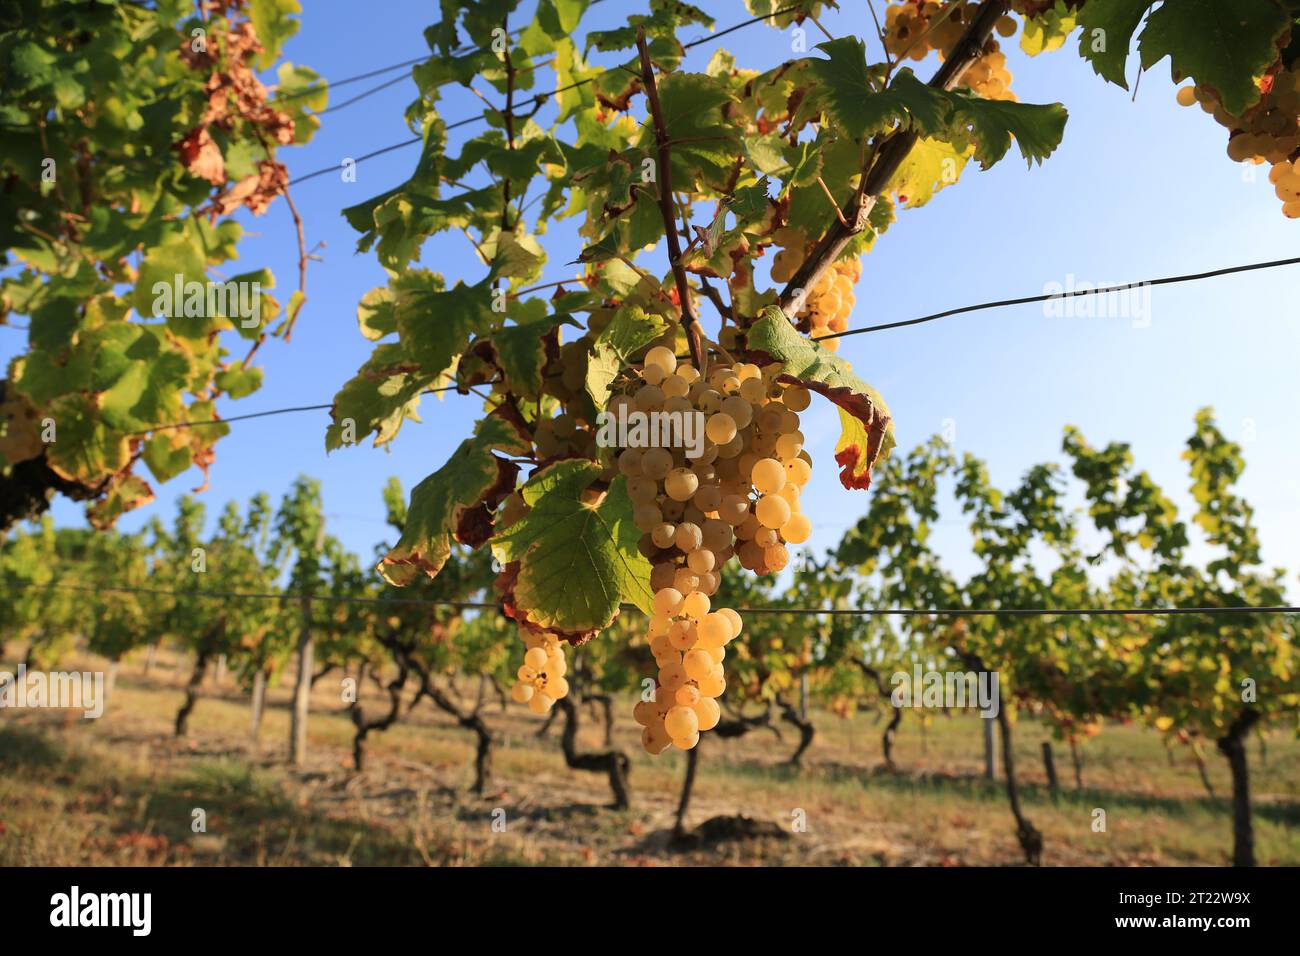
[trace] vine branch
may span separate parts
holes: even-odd
[[[791,318],[802,310],[808,295],[839,257],[849,242],[866,228],[869,216],[877,200],[919,138],[916,131],[898,129],[888,136],[879,150],[873,152],[874,160],[865,165],[859,185],[840,210],[835,221],[781,292],[778,305]],[[1010,0],[984,0],[973,21],[928,84],[933,87],[946,90],[954,87],[981,52],[997,21],[1007,12]]]
[[[669,140],[658,94],[653,65],[650,58],[643,27],[638,27],[637,43],[642,71],[642,77],[653,120],[658,157],[658,202],[663,220],[671,266],[680,302],[681,324],[686,333],[692,360],[701,373],[707,372],[707,357],[703,336],[693,308],[686,272],[682,260],[682,252],[677,228],[671,179]]]

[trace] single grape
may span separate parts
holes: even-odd
[[[700,576],[687,567],[678,567],[675,572],[672,586],[686,596],[700,588]]]
[[[743,624],[741,616],[736,610],[726,607],[719,609],[719,613],[728,618],[732,625],[732,639],[741,633]]]
[[[782,570],[788,565],[789,559],[788,550],[782,545],[777,543],[764,548],[764,562],[769,571],[774,573]]]
[[[697,622],[710,612],[710,599],[699,591],[685,595],[680,613]]]
[[[690,499],[697,492],[699,485],[699,479],[692,471],[686,468],[676,468],[669,472],[664,481],[664,487],[667,494],[674,500],[684,502]]]
[[[635,721],[640,725],[644,727],[649,727],[656,717],[655,705],[653,701],[640,701],[633,707],[633,716]]]
[[[661,385],[665,394],[669,399],[678,398],[687,398],[691,387],[687,379],[680,375],[670,375]]]
[[[673,693],[688,680],[683,664],[679,661],[673,661],[659,669],[659,683],[669,694]]]
[[[663,480],[673,468],[673,456],[666,448],[648,448],[643,453],[641,461],[641,469],[645,476],[658,481]]]
[[[807,541],[811,533],[811,522],[805,514],[792,514],[787,522],[780,527],[781,537],[787,542],[793,544],[801,544]]]
[[[652,534],[655,528],[663,523],[663,517],[659,508],[653,504],[637,504],[633,510],[633,522],[637,529],[644,534]]]
[[[739,526],[750,514],[749,508],[750,504],[749,499],[739,495],[726,495],[721,501],[718,513],[721,519],[732,526]]]
[[[726,684],[725,679],[721,673],[722,668],[718,665],[715,670],[706,677],[697,682],[702,696],[706,698],[717,698],[725,692]]]
[[[727,616],[719,612],[708,613],[701,621],[697,629],[699,643],[705,648],[714,647],[720,647],[726,644],[732,637],[732,625]]]
[[[655,725],[646,726],[642,733],[642,745],[645,750],[652,755],[657,755],[661,753],[671,745],[671,738],[664,728],[661,721]]]
[[[720,414],[727,414],[734,423],[737,429],[743,429],[750,424],[753,416],[753,410],[750,402],[738,395],[732,395],[723,400]],[[719,444],[723,443],[720,439]]]
[[[791,482],[800,487],[804,486],[811,477],[811,467],[807,462],[800,458],[795,458],[785,463],[788,478]]]
[[[796,459],[798,455],[803,449],[804,439],[802,432],[796,431],[783,434],[777,439],[775,447],[778,458],[784,462]]]
[[[708,418],[706,425],[706,437],[711,441],[719,445],[725,445],[733,440],[737,432],[737,422],[728,412],[719,412]]]
[[[719,723],[721,714],[720,707],[714,699],[701,695],[693,707],[698,719],[698,732],[703,732],[713,729]]]
[[[664,522],[657,525],[650,531],[652,540],[657,547],[662,548],[667,548],[672,546],[676,532],[676,527],[672,524]]]
[[[692,622],[686,621],[674,621],[668,633],[668,642],[674,650],[681,652],[689,651],[698,641],[698,630]]]
[[[731,525],[719,518],[717,519],[707,519],[702,526],[702,545],[716,555],[731,546],[735,540]],[[720,557],[717,563],[721,563]]]
[[[626,449],[620,454],[618,462],[620,472],[630,478],[640,476],[642,472],[642,464],[643,454],[642,449]]]
[[[672,562],[662,562],[653,566],[650,578],[651,590],[657,591],[673,586],[676,567]]]
[[[778,494],[765,494],[754,507],[754,514],[758,516],[758,522],[765,528],[779,528],[790,520],[790,503]]]
[[[688,683],[675,692],[674,699],[677,705],[685,706],[694,708],[702,698],[697,687]]]
[[[750,478],[755,489],[765,495],[778,492],[785,483],[787,478],[786,471],[781,462],[772,458],[762,458],[755,463],[750,474]]]
[[[670,615],[678,613],[683,601],[683,595],[674,588],[669,587],[659,590],[653,597],[653,609],[656,614]]]
[[[687,559],[688,567],[697,574],[703,574],[713,570],[716,560],[714,552],[704,546],[689,553]]]
[[[699,526],[690,522],[684,522],[676,526],[674,537],[674,543],[678,549],[687,554],[701,546],[702,542],[702,532]]]
[[[671,349],[663,346],[655,346],[648,351],[645,357],[645,364],[657,366],[666,374],[673,373],[677,368],[678,363],[675,355]]]
[[[751,404],[758,404],[764,401],[766,397],[766,388],[761,378],[750,378],[742,381],[739,391],[739,397]]]
[[[698,732],[699,721],[693,707],[679,704],[670,709],[664,720],[665,729],[674,740],[687,737]]]

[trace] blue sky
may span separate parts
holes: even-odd
[[[957,447],[988,460],[994,483],[1007,488],[1030,464],[1058,458],[1063,425],[1078,425],[1093,443],[1131,441],[1137,459],[1186,509],[1188,477],[1179,456],[1199,406],[1213,405],[1228,436],[1244,441],[1248,467],[1241,489],[1256,507],[1267,561],[1300,570],[1300,430],[1295,425],[1294,364],[1300,332],[1295,267],[1152,290],[1147,327],[1122,318],[1051,318],[1037,304],[977,313],[922,326],[845,338],[840,353],[888,399],[904,449],[949,425]],[[1043,166],[1029,170],[1015,152],[988,173],[970,166],[960,182],[919,210],[906,210],[864,261],[851,327],[897,320],[973,302],[1039,293],[1052,281],[1122,282],[1294,255],[1300,223],[1285,220],[1261,167],[1254,183],[1226,156],[1226,132],[1199,110],[1177,107],[1167,62],[1143,78],[1136,98],[1096,77],[1069,42],[1065,49],[1030,60],[1006,44],[1016,92],[1023,102],[1063,102],[1071,112],[1063,145]],[[278,498],[300,472],[322,480],[330,530],[365,558],[386,534],[379,491],[390,474],[408,487],[442,464],[470,430],[480,403],[456,395],[424,401],[422,424],[407,423],[388,452],[365,446],[324,453],[325,411],[238,422],[220,443],[205,500],[213,517],[225,501],[266,491]],[[309,274],[308,301],[291,343],[269,342],[260,353],[267,384],[256,396],[222,407],[225,415],[328,401],[370,353],[354,322],[356,301],[386,277],[373,256],[355,253],[355,236],[338,211],[407,179],[417,158],[413,147],[361,163],[355,184],[324,175],[293,190],[311,244],[325,243]],[[431,4],[397,0],[366,6],[334,0],[313,0],[287,56],[337,79],[427,53],[421,32],[435,14]],[[415,91],[408,79],[325,118],[313,144],[284,154],[294,176],[409,138],[401,113]],[[814,548],[828,547],[864,511],[869,493],[842,490],[832,460],[837,428],[832,408],[822,403],[805,414],[805,432],[818,467],[803,500],[815,524]],[[296,246],[287,209],[278,202],[264,218],[249,219],[240,268],[271,266],[287,299],[296,275]],[[759,24],[693,50],[684,68],[701,69],[719,44],[737,53],[740,66],[765,69],[790,56],[790,36]],[[421,264],[472,280],[482,274],[458,233],[427,243]],[[555,226],[544,239],[550,262],[543,282],[572,277],[577,244],[571,221]],[[960,575],[976,570],[956,513],[936,531],[934,542]],[[195,471],[159,488],[158,502],[121,522],[129,530],[156,513],[170,520],[174,498],[200,483]],[[831,33],[864,35],[874,56],[880,52],[864,4],[823,18]],[[481,111],[473,94],[455,89],[442,102],[443,115],[451,121]],[[633,4],[605,2],[589,14],[594,27],[614,26]],[[749,17],[741,2],[703,3],[723,27]],[[59,500],[53,513],[63,523],[82,523],[80,506]],[[381,77],[337,90],[335,104],[385,79]],[[9,332],[0,342],[4,361],[21,339]],[[639,261],[667,269],[661,253]],[[933,60],[916,66],[923,77],[936,68]],[[696,26],[683,39],[707,33]]]

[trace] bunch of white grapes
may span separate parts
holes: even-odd
[[[512,699],[518,703],[527,704],[533,713],[543,715],[549,712],[555,701],[568,696],[569,684],[566,678],[567,666],[563,642],[553,634],[546,632],[534,632],[521,627],[520,631],[527,648],[523,663],[516,672],[517,680],[511,690]]]
[[[849,317],[856,303],[854,287],[861,275],[861,262],[857,259],[836,261],[809,292],[799,318],[807,321],[810,334],[814,339],[847,330]],[[802,264],[808,249],[806,238],[801,231],[788,227],[774,231],[773,238],[783,248],[775,255],[772,270],[772,278],[778,282],[789,282]],[[822,347],[831,352],[838,351],[839,339],[831,338],[821,340]]]
[[[1269,179],[1282,203],[1283,214],[1289,218],[1300,218],[1300,169],[1293,160],[1300,147],[1300,71],[1285,70],[1260,80],[1261,100],[1239,116],[1228,113],[1211,91],[1195,85],[1180,88],[1176,95],[1179,105],[1189,106],[1199,103],[1204,111],[1213,115],[1216,121],[1230,130],[1227,152],[1232,161],[1272,165]]]
[[[885,47],[894,59],[905,57],[919,62],[932,51],[938,51],[941,60],[955,46],[974,17],[980,5],[974,2],[957,2],[957,8],[950,13],[945,12],[954,4],[935,2],[931,0],[911,0],[886,7]],[[1010,89],[1012,75],[1006,68],[1006,56],[1000,50],[997,40],[989,38],[982,53],[962,76],[962,84],[981,96],[989,99],[1016,100],[1015,94]],[[1003,16],[997,21],[995,29],[1003,37],[1013,36],[1017,29],[1016,21],[1011,16]]]
[[[642,370],[626,391],[610,400],[611,414],[674,412],[704,420],[699,456],[691,459],[684,447],[628,447],[617,453],[617,468],[626,478],[636,526],[642,534],[638,549],[653,563],[650,582],[655,595],[648,636],[659,670],[655,700],[641,702],[633,714],[643,727],[643,746],[656,755],[671,744],[690,750],[701,732],[716,725],[719,715],[716,699],[725,689],[724,648],[741,630],[740,614],[729,608],[712,609],[710,598],[719,588],[722,566],[735,555],[744,568],[762,574],[778,572],[789,563],[787,544],[803,544],[811,534],[811,523],[800,511],[800,491],[811,476],[811,458],[804,449],[798,414],[810,404],[809,390],[777,381],[782,367],[716,362],[703,377],[690,363],[679,364],[671,349],[657,345],[647,353]]]
[[[559,415],[539,418],[533,435],[540,461],[563,456],[580,456],[595,459],[597,452],[595,432],[584,422],[568,411],[562,411]]]

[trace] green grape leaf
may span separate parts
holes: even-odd
[[[611,624],[625,601],[649,613],[653,595],[649,586],[650,564],[637,548],[640,533],[635,526],[623,476],[617,477],[604,494],[585,495],[600,475],[600,467],[589,461],[572,459],[558,462],[540,471],[523,487],[522,494],[531,511],[492,539],[493,552],[502,562],[517,562],[514,579],[505,596],[507,613],[545,629],[576,635],[579,641]]]
[[[818,84],[812,92],[817,105],[826,110],[842,131],[854,139],[899,125],[926,134],[937,134],[946,127],[950,106],[944,91],[932,87],[918,79],[910,69],[902,68],[884,90],[877,90],[867,67],[864,41],[853,36],[819,44],[817,48],[827,53],[830,60],[809,60],[809,67]]]
[[[556,50],[566,42],[576,29],[590,0],[540,0],[534,20],[529,25],[520,35],[520,45],[531,58]]]
[[[364,294],[357,306],[357,321],[362,334],[367,340],[376,341],[397,331],[396,311],[394,307],[395,297],[391,288],[386,285],[372,289]]]
[[[51,468],[65,479],[89,485],[96,483],[106,475],[116,474],[126,468],[129,462],[128,440],[124,433],[105,427],[96,402],[90,397],[78,393],[60,397],[49,405],[49,415],[56,424],[56,439],[50,445],[46,456]]]
[[[500,369],[511,391],[531,400],[536,400],[541,394],[543,370],[547,357],[546,342],[558,325],[565,324],[580,327],[568,314],[549,314],[548,304],[542,299],[530,299],[512,306],[516,314],[512,318],[516,324],[502,327],[493,332],[481,342],[491,353],[491,358]]]
[[[421,248],[428,236],[448,228],[468,226],[478,211],[499,208],[501,193],[497,186],[468,190],[446,198],[440,197],[441,179],[445,166],[446,126],[441,119],[431,115],[425,118],[425,130],[421,156],[411,177],[402,185],[343,210],[342,214],[352,227],[362,234],[358,242],[359,251],[369,251],[373,246],[382,264],[390,270],[400,271],[419,256]]]
[[[230,398],[235,399],[246,397],[261,388],[263,380],[263,370],[259,367],[241,367],[227,369],[217,373],[215,377],[215,382],[218,388],[227,393]]]
[[[131,510],[151,503],[155,497],[153,490],[147,482],[137,476],[129,474],[113,481],[107,495],[87,507],[87,520],[95,529],[103,531],[112,528],[121,515]]]
[[[512,425],[496,414],[480,421],[473,437],[464,440],[446,464],[413,487],[407,517],[400,540],[382,559],[377,569],[384,578],[396,586],[406,586],[422,573],[436,577],[451,554],[452,539],[477,548],[491,535],[493,513],[500,501],[514,489],[519,467],[494,453],[527,455],[532,449],[518,434]]]
[[[588,78],[589,72],[585,59],[573,43],[561,43],[557,49],[554,65],[556,76],[556,100],[558,107],[556,123],[560,123],[575,115],[583,116],[595,105],[596,99],[592,84],[579,82]]]
[[[827,59],[810,60],[809,68],[818,85],[813,89],[819,104],[826,109],[848,135],[858,138],[871,130],[883,128],[884,118],[865,104],[873,102],[877,110],[885,104],[878,98],[884,94],[874,94],[867,63],[865,42],[858,37],[847,36],[819,44],[816,48],[827,54]]]
[[[974,156],[985,170],[1004,157],[1010,147],[1013,136],[1022,155],[1029,165],[1044,161],[1060,145],[1068,117],[1066,109],[1060,103],[1043,105],[986,99],[958,92],[947,93],[953,104],[953,124],[960,129],[969,128],[976,141]]]
[[[294,15],[301,13],[300,0],[251,0],[249,7],[249,17],[260,41],[260,53],[254,60],[260,70],[272,65],[276,54],[285,41],[298,32],[299,22]]]
[[[420,421],[418,410],[421,394],[437,380],[439,376],[424,373],[413,364],[400,344],[394,343],[379,344],[372,355],[353,378],[346,383],[335,396],[331,410],[332,423],[326,431],[325,446],[328,452],[348,444],[357,444],[373,432],[375,447],[392,442],[405,420]]]
[[[623,251],[623,245],[622,240],[617,230],[613,230],[597,241],[583,248],[576,261],[580,263],[590,263],[603,262],[621,258]]]
[[[745,0],[746,7],[754,16],[763,18],[761,22],[783,31],[794,22],[802,23],[807,16],[819,17],[825,4],[817,0],[805,0],[799,3],[793,3],[788,0]]]
[[[667,330],[667,324],[658,316],[648,313],[640,306],[624,305],[615,314],[610,323],[595,340],[589,361],[585,388],[598,410],[606,408],[610,395],[610,385],[629,364],[633,355],[661,336]]]
[[[885,190],[910,209],[925,205],[939,190],[957,181],[969,158],[970,150],[959,151],[949,142],[924,137],[919,139],[902,162]]]
[[[485,332],[493,325],[492,292],[489,278],[471,286],[459,281],[451,290],[445,289],[442,277],[425,269],[417,269],[395,276],[390,282],[394,320],[407,358],[418,363],[419,371],[429,376],[436,376],[451,367],[456,356],[462,353],[473,336]]]
[[[1034,16],[1025,18],[1020,41],[1020,47],[1029,57],[1059,49],[1078,24],[1079,16],[1078,11],[1067,6],[1064,0],[1056,0],[1055,6]]]
[[[865,59],[865,45],[860,39],[848,37],[818,45],[831,59],[808,61],[820,84],[812,94],[846,134],[855,139],[897,125],[925,136],[940,138],[964,138],[968,131],[977,140],[976,157],[986,169],[1005,155],[1013,135],[1028,162],[1042,161],[1059,145],[1068,113],[1060,104],[1042,105],[990,100],[960,92],[942,90],[921,82],[910,70],[902,69],[884,90],[873,90]]]
[[[1289,42],[1295,17],[1274,0],[1232,0],[1231,4],[1212,0],[1166,0],[1149,16],[1138,43],[1143,67],[1148,69],[1166,56],[1171,57],[1173,70],[1216,92],[1228,113],[1239,115],[1260,99],[1260,90],[1255,79],[1279,59],[1281,50]]]
[[[73,336],[81,326],[80,302],[72,298],[59,297],[50,299],[32,310],[28,340],[32,348],[54,352],[71,344]]]
[[[822,172],[824,159],[822,150],[816,141],[806,141],[793,145],[787,145],[785,152],[788,171],[784,178],[783,195],[793,188],[815,185]]]
[[[545,252],[534,235],[498,232],[481,244],[482,251],[490,260],[492,277],[510,278],[530,282],[538,278],[546,260]]]
[[[169,327],[179,335],[191,338],[203,337],[213,330],[212,317],[206,316],[207,293],[206,289],[207,277],[203,256],[194,244],[183,240],[174,240],[148,249],[138,274],[132,301],[137,314],[143,318],[165,319]],[[199,315],[186,316],[187,311],[199,311]],[[201,297],[195,290],[201,288]]]
[[[1155,0],[1088,0],[1079,13],[1079,22],[1084,28],[1079,37],[1079,56],[1091,63],[1097,75],[1127,90],[1129,81],[1125,76],[1125,67],[1128,63],[1128,52],[1139,24]]]
[[[824,131],[815,141],[816,151],[821,163],[820,175],[837,202],[842,203],[849,195],[861,173],[862,155],[857,144],[847,136],[837,136]],[[810,239],[817,238],[824,230],[829,217],[834,218],[834,209],[815,179],[810,185],[793,187],[790,191],[790,200],[787,214],[789,225],[800,230]]]
[[[675,73],[660,78],[658,85],[664,123],[672,147],[670,155],[674,188],[682,189],[696,183],[719,190],[726,186],[734,156],[740,153],[739,133],[735,125],[726,121],[720,108],[733,99],[730,91],[718,80],[703,74]],[[641,149],[652,150],[655,144],[655,134],[651,124],[645,127],[640,144]]]
[[[12,464],[40,456],[46,447],[41,438],[41,413],[21,394],[6,388],[0,382],[0,471]]]
[[[849,489],[870,487],[872,466],[889,454],[895,444],[892,418],[881,395],[856,375],[849,364],[798,333],[778,306],[767,306],[762,316],[747,332],[747,356],[761,366],[779,361],[784,367],[780,381],[799,384],[828,398],[839,407],[843,432],[836,448],[836,461],[841,467],[841,483]]]
[[[768,178],[764,175],[755,184],[738,188],[731,196],[725,199],[726,208],[735,216],[737,228],[742,230],[763,224],[774,209],[774,204],[768,193]]]
[[[183,411],[180,395],[193,371],[191,363],[182,353],[175,351],[159,352],[152,338],[144,337],[124,354],[134,361],[99,398],[99,407],[105,423],[112,427],[124,430],[144,430],[166,423]]]
[[[173,429],[156,433],[146,442],[142,458],[146,465],[157,480],[164,483],[186,471],[192,463],[192,453],[189,443],[182,430]]]
[[[787,143],[777,133],[769,133],[744,137],[742,141],[749,165],[759,172],[767,175],[784,176],[788,174],[791,168],[786,156]]]

